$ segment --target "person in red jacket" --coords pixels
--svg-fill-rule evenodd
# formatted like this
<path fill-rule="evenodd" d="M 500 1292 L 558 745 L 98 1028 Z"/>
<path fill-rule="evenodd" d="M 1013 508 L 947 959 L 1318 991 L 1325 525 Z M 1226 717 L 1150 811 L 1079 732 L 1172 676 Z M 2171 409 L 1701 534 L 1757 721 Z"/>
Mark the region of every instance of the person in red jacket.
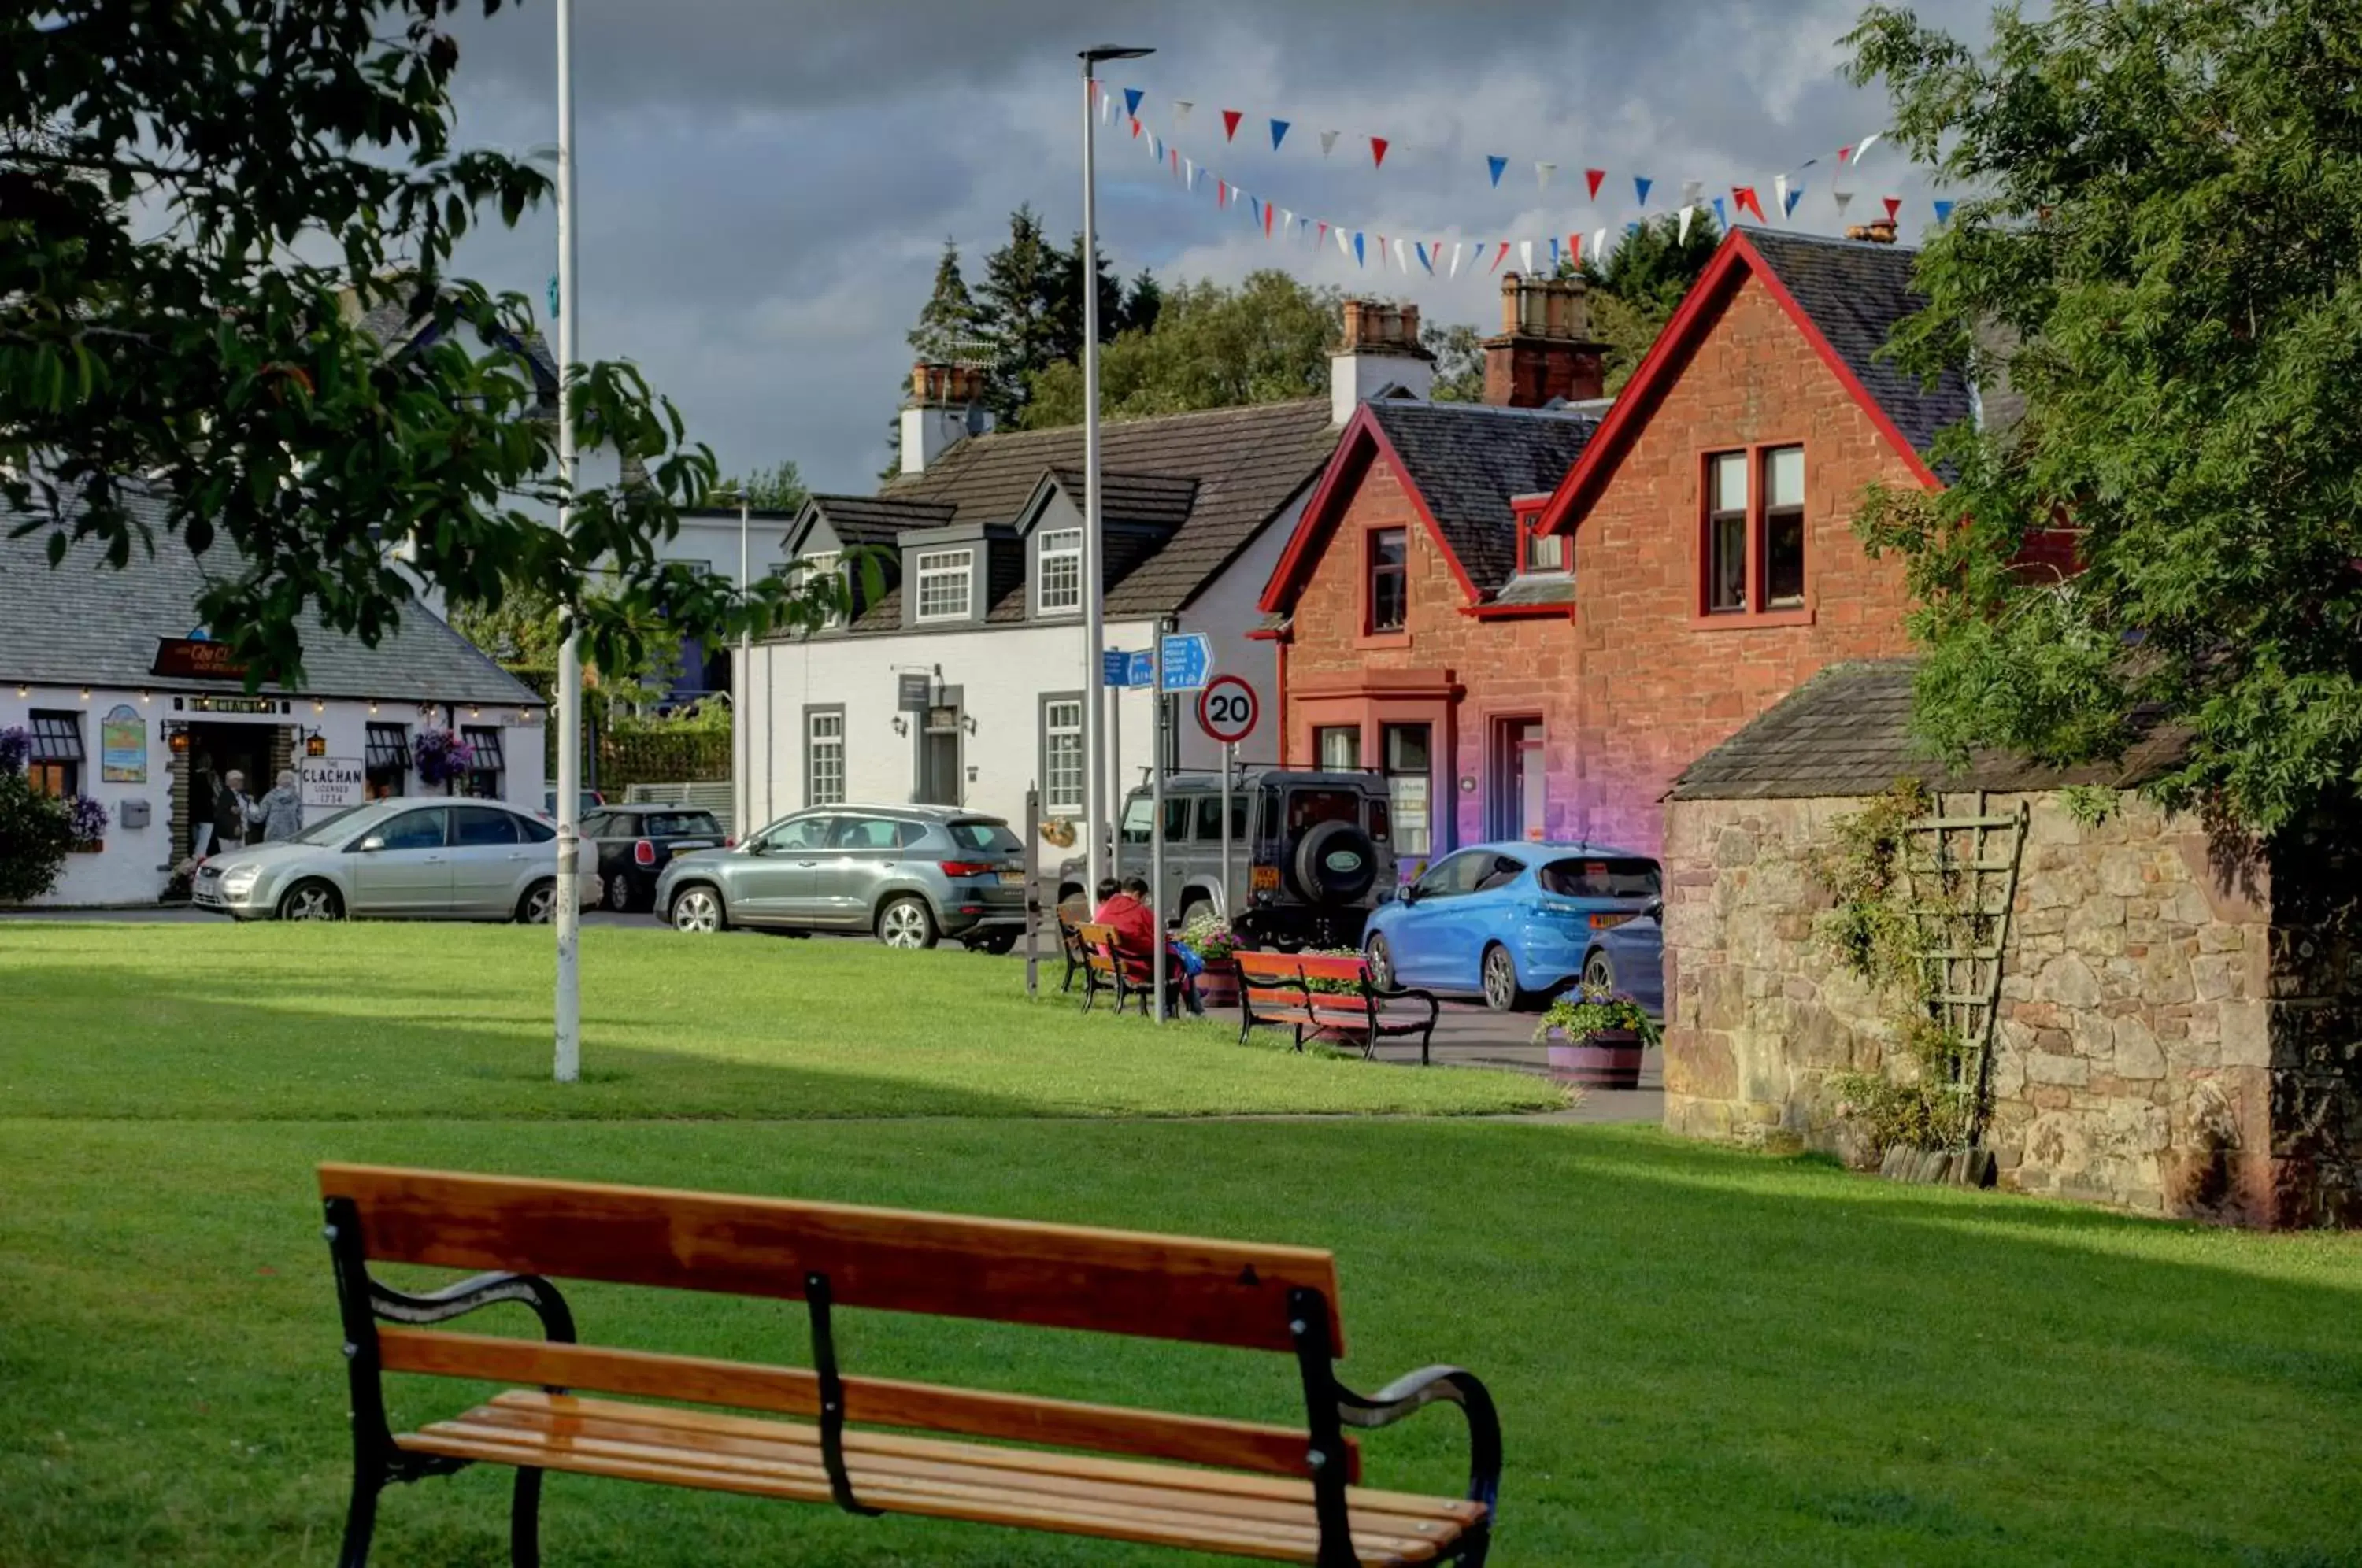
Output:
<path fill-rule="evenodd" d="M 1120 891 L 1102 902 L 1093 920 L 1114 929 L 1126 954 L 1139 955 L 1127 965 L 1132 979 L 1145 984 L 1152 978 L 1146 955 L 1159 951 L 1160 944 L 1154 911 L 1149 900 L 1149 888 L 1145 879 L 1135 876 L 1125 879 Z M 1192 979 L 1169 945 L 1165 947 L 1169 980 L 1191 1012 L 1203 1013 Z"/>

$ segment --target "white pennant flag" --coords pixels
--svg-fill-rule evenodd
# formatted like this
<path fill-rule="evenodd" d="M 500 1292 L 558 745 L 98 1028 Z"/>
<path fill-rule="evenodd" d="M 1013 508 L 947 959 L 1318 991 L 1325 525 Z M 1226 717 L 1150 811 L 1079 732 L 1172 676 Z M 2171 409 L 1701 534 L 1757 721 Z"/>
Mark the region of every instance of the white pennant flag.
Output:
<path fill-rule="evenodd" d="M 1533 240 L 1519 240 L 1519 253 L 1522 271 L 1530 276 L 1533 271 Z"/>
<path fill-rule="evenodd" d="M 1775 176 L 1773 182 L 1776 207 L 1783 216 L 1777 220 L 1784 223 L 1788 207 L 1788 180 L 1786 174 L 1783 173 Z"/>
<path fill-rule="evenodd" d="M 1284 236 L 1291 234 L 1295 220 L 1292 212 L 1286 209 L 1282 209 L 1280 220 L 1281 231 Z"/>
<path fill-rule="evenodd" d="M 1194 193 L 1196 174 L 1195 160 L 1186 156 L 1183 160 L 1185 173 L 1185 189 Z"/>
<path fill-rule="evenodd" d="M 1866 156 L 1872 145 L 1878 141 L 1883 133 L 1872 133 L 1856 144 L 1852 158 L 1853 162 L 1857 165 Z"/>
<path fill-rule="evenodd" d="M 1833 190 L 1832 193 L 1838 214 L 1840 219 L 1844 217 L 1847 208 L 1854 195 L 1854 192 L 1844 190 Z"/>
<path fill-rule="evenodd" d="M 1537 161 L 1535 165 L 1539 188 L 1546 189 L 1558 166 L 1553 162 Z"/>
<path fill-rule="evenodd" d="M 1187 124 L 1191 111 L 1194 107 L 1194 102 L 1187 100 L 1174 100 L 1175 116 L 1174 122 L 1177 127 Z"/>
<path fill-rule="evenodd" d="M 1115 93 L 1103 86 L 1099 89 L 1100 94 L 1102 124 L 1110 122 L 1116 99 Z"/>
<path fill-rule="evenodd" d="M 1395 258 L 1399 271 L 1407 274 L 1409 270 L 1409 252 L 1413 242 L 1406 240 L 1397 240 L 1394 249 Z"/>
<path fill-rule="evenodd" d="M 1352 243 L 1346 231 L 1340 226 L 1331 230 L 1341 251 L 1346 258 L 1351 259 L 1353 255 Z"/>
<path fill-rule="evenodd" d="M 1607 228 L 1602 227 L 1595 231 L 1592 242 L 1592 255 L 1595 262 L 1604 265 L 1607 256 Z"/>
<path fill-rule="evenodd" d="M 1677 226 L 1677 244 L 1685 245 L 1687 235 L 1692 225 L 1694 209 L 1692 205 L 1684 205 L 1679 210 Z"/>
<path fill-rule="evenodd" d="M 1464 248 L 1464 242 L 1455 242 L 1452 247 L 1448 277 L 1455 278 L 1462 263 Z"/>
<path fill-rule="evenodd" d="M 1324 130 L 1319 135 L 1319 141 L 1323 157 L 1330 155 L 1340 134 L 1337 130 Z"/>

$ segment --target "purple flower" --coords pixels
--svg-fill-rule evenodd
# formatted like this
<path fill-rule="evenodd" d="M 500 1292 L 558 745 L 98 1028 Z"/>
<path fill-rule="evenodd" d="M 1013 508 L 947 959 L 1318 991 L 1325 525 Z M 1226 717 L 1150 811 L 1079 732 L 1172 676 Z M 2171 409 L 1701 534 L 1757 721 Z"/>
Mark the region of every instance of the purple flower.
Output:
<path fill-rule="evenodd" d="M 73 839 L 80 843 L 91 843 L 103 839 L 110 820 L 108 810 L 104 804 L 85 794 L 76 794 L 72 800 L 69 808 L 71 830 Z"/>
<path fill-rule="evenodd" d="M 0 773 L 14 773 L 21 770 L 28 761 L 31 746 L 31 737 L 28 730 L 20 726 L 11 726 L 0 729 Z"/>
<path fill-rule="evenodd" d="M 462 776 L 472 768 L 475 759 L 473 746 L 449 730 L 428 728 L 420 731 L 414 740 L 414 763 L 422 781 L 430 785 L 444 783 Z"/>

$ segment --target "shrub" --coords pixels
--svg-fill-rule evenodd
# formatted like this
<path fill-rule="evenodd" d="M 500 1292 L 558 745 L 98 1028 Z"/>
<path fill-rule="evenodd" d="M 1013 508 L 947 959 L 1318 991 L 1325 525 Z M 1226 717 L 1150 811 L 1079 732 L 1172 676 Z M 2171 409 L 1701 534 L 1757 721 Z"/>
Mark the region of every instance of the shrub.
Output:
<path fill-rule="evenodd" d="M 1659 1045 L 1662 1039 L 1661 1026 L 1633 999 L 1601 988 L 1585 988 L 1572 995 L 1562 996 L 1551 1001 L 1538 1021 L 1533 1037 L 1538 1043 L 1546 1041 L 1551 1032 L 1560 1032 L 1569 1042 L 1578 1042 L 1597 1034 L 1624 1032 L 1635 1034 L 1645 1047 Z"/>
<path fill-rule="evenodd" d="M 1888 1073 L 1830 1073 L 1824 1083 L 1838 1097 L 1834 1114 L 1859 1129 L 1877 1156 L 1894 1145 L 1924 1150 L 1952 1150 L 1969 1146 L 1975 1132 L 1973 1087 L 1965 1080 L 1970 1065 L 1968 1045 L 1931 1018 L 1919 1018 L 1909 1026 L 1903 1043 L 1904 1077 Z"/>
<path fill-rule="evenodd" d="M 21 767 L 21 755 L 16 767 L 0 767 L 0 901 L 23 902 L 48 893 L 54 888 L 74 840 L 73 823 L 67 803 L 35 792 Z"/>

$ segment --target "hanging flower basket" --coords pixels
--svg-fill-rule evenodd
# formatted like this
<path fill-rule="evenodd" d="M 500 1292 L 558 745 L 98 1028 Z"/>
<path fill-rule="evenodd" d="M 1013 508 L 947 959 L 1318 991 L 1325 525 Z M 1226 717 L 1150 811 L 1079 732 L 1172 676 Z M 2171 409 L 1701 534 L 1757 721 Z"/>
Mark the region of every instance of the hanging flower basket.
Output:
<path fill-rule="evenodd" d="M 465 777 L 474 765 L 474 747 L 450 730 L 426 727 L 415 734 L 413 746 L 414 766 L 422 782 L 429 787 L 445 785 Z"/>
<path fill-rule="evenodd" d="M 85 794 L 75 794 L 69 803 L 70 829 L 72 840 L 69 852 L 80 854 L 96 854 L 104 851 L 105 832 L 110 821 L 108 810 L 104 804 Z"/>

